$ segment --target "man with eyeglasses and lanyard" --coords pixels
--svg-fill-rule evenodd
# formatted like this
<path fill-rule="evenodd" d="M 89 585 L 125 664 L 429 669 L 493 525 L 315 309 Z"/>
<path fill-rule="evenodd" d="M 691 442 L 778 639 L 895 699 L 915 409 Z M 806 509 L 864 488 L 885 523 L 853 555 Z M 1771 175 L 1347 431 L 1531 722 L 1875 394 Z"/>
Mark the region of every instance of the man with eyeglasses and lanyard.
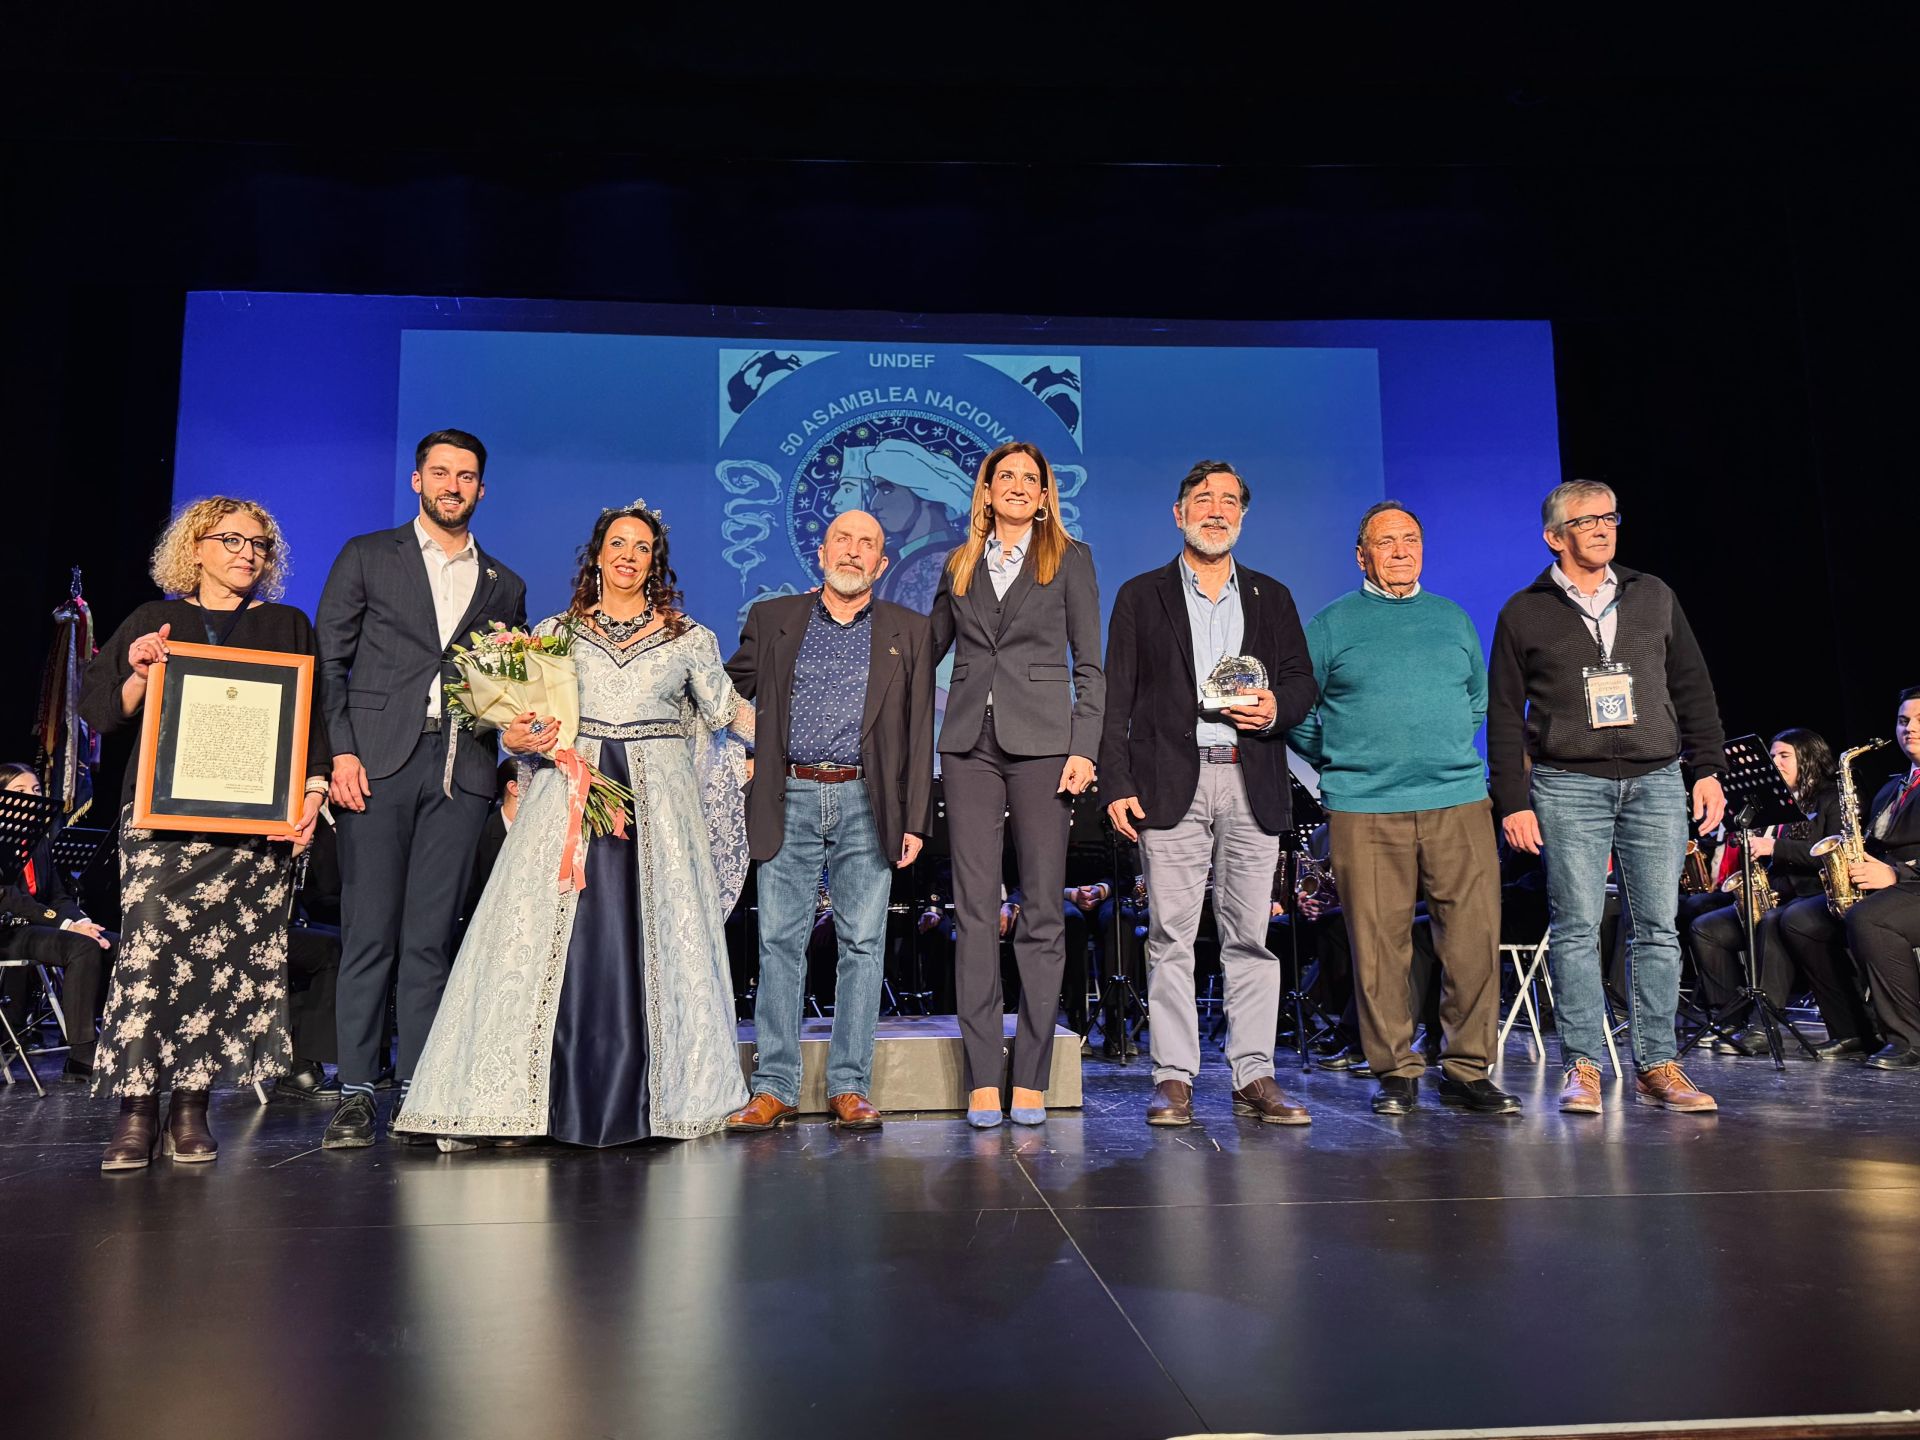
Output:
<path fill-rule="evenodd" d="M 1545 857 L 1550 919 L 1549 952 L 1565 1071 L 1560 1109 L 1570 1113 L 1601 1113 L 1600 1057 L 1606 1050 L 1607 1013 L 1599 939 L 1610 857 L 1616 859 L 1624 922 L 1632 926 L 1631 1039 L 1638 1102 L 1686 1112 L 1713 1112 L 1717 1103 L 1694 1086 L 1678 1065 L 1675 1026 L 1681 959 L 1675 918 L 1690 817 L 1704 831 L 1718 827 L 1726 804 L 1717 774 L 1724 766 L 1723 731 L 1705 659 L 1675 595 L 1657 577 L 1612 565 L 1621 520 L 1611 488 L 1595 481 L 1571 481 L 1554 488 L 1542 506 L 1543 536 L 1555 562 L 1501 609 L 1490 658 L 1487 742 L 1492 794 L 1509 845 Z M 1694 776 L 1690 801 L 1681 774 L 1682 761 Z"/>

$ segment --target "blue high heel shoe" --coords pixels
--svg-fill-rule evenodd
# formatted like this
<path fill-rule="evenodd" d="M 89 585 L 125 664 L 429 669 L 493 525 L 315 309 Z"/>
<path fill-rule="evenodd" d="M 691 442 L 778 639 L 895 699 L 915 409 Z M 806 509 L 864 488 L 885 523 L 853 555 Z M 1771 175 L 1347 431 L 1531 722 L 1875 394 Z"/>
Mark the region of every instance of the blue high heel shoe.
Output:
<path fill-rule="evenodd" d="M 1036 1107 L 1028 1107 L 1012 1106 L 1008 1112 L 1009 1118 L 1016 1124 L 1027 1126 L 1037 1126 L 1046 1122 L 1047 1112 L 1044 1106 Z"/>
<path fill-rule="evenodd" d="M 988 1129 L 1000 1127 L 1003 1120 L 1002 1112 L 998 1108 L 987 1110 L 968 1109 L 967 1114 L 967 1121 L 970 1126 L 977 1129 Z"/>

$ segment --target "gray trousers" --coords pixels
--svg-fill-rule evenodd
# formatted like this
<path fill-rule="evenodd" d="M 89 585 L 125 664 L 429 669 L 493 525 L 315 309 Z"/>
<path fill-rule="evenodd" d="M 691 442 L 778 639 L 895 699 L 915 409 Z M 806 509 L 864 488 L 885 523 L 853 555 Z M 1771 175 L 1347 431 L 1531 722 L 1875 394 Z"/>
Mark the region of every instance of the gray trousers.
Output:
<path fill-rule="evenodd" d="M 1194 948 L 1211 865 L 1228 1027 L 1228 1052 L 1236 1089 L 1272 1073 L 1281 986 L 1280 960 L 1265 947 L 1280 839 L 1260 828 L 1249 807 L 1242 773 L 1237 765 L 1202 764 L 1194 799 L 1180 822 L 1167 829 L 1141 829 L 1140 847 L 1150 906 L 1148 941 L 1150 1036 L 1154 1080 L 1193 1083 L 1202 1065 L 1195 986 Z"/>

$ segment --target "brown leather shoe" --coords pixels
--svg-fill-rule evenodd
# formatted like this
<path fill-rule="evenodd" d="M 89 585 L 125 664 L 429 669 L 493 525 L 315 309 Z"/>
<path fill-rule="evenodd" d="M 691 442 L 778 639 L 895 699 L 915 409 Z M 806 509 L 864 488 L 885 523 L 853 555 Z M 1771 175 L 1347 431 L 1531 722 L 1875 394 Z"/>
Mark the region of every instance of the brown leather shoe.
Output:
<path fill-rule="evenodd" d="M 206 1163 L 217 1159 L 218 1146 L 207 1125 L 208 1091 L 175 1089 L 172 1094 L 162 1146 L 163 1154 L 179 1163 Z"/>
<path fill-rule="evenodd" d="M 105 1172 L 145 1169 L 153 1157 L 159 1139 L 158 1099 L 156 1095 L 123 1097 L 113 1133 L 103 1152 L 100 1169 Z"/>
<path fill-rule="evenodd" d="M 1279 1125 L 1305 1125 L 1311 1123 L 1311 1117 L 1306 1107 L 1294 1103 L 1281 1089 L 1272 1076 L 1262 1076 L 1243 1088 L 1232 1091 L 1233 1113 L 1237 1116 L 1260 1119 L 1263 1123 Z"/>
<path fill-rule="evenodd" d="M 754 1133 L 776 1129 L 792 1121 L 798 1113 L 797 1108 L 785 1104 L 767 1092 L 755 1093 L 748 1105 L 730 1115 L 724 1124 L 728 1133 Z"/>
<path fill-rule="evenodd" d="M 1636 1076 L 1635 1098 L 1637 1102 L 1689 1113 L 1717 1112 L 1717 1104 L 1713 1097 L 1697 1089 L 1686 1075 L 1677 1061 L 1667 1061 Z"/>
<path fill-rule="evenodd" d="M 1148 1125 L 1171 1126 L 1186 1126 L 1192 1122 L 1192 1087 L 1187 1082 L 1166 1079 L 1155 1086 L 1154 1097 L 1147 1108 L 1146 1117 Z"/>
<path fill-rule="evenodd" d="M 830 1123 L 841 1128 L 865 1130 L 881 1128 L 882 1120 L 880 1112 L 862 1095 L 855 1093 L 846 1093 L 829 1097 L 829 1107 L 833 1117 Z"/>
<path fill-rule="evenodd" d="M 1558 1108 L 1565 1113 L 1602 1114 L 1601 1076 L 1597 1066 L 1585 1059 L 1579 1059 L 1567 1070 Z"/>

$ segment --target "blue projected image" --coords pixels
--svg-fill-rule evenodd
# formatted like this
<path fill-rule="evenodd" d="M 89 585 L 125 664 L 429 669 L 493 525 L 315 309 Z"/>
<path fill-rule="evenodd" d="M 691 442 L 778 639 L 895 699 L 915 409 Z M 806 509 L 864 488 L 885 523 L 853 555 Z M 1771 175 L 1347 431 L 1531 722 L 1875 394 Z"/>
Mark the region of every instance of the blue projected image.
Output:
<path fill-rule="evenodd" d="M 1543 567 L 1538 501 L 1560 478 L 1550 329 L 1544 322 L 1155 322 L 714 310 L 617 304 L 205 292 L 188 297 L 175 499 L 227 492 L 257 497 L 281 519 L 296 560 L 287 598 L 311 611 L 334 554 L 349 535 L 406 522 L 418 509 L 409 481 L 417 438 L 449 425 L 473 431 L 488 445 L 487 489 L 474 523 L 480 542 L 527 578 L 535 618 L 564 606 L 580 547 L 600 509 L 643 497 L 671 523 L 672 556 L 691 614 L 731 644 L 746 604 L 817 584 L 815 552 L 834 513 L 864 507 L 882 520 L 893 561 L 880 593 L 925 610 L 943 557 L 962 535 L 974 473 L 987 450 L 1008 437 L 1037 442 L 1055 466 L 1060 516 L 1092 549 L 1107 603 L 1125 578 L 1169 561 L 1180 544 L 1170 511 L 1178 480 L 1198 458 L 1231 460 L 1254 491 L 1238 553 L 1291 586 L 1304 617 L 1356 584 L 1354 525 L 1364 507 L 1390 494 L 1418 512 L 1428 533 L 1426 584 L 1465 605 L 1487 642 L 1499 604 Z"/>

